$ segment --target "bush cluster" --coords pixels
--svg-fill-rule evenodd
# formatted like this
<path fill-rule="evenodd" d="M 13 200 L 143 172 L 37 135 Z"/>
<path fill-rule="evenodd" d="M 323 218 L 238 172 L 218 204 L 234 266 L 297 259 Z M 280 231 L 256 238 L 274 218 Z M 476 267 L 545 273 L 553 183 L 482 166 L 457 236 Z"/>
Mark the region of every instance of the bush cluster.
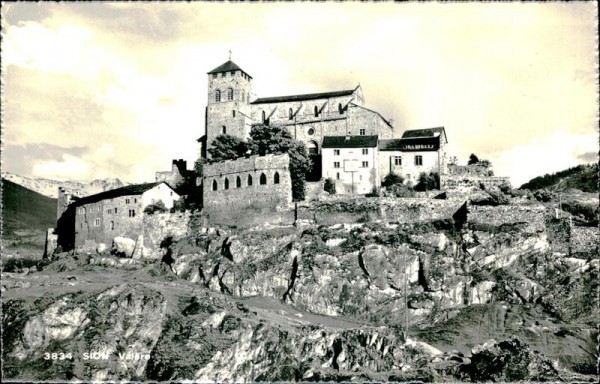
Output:
<path fill-rule="evenodd" d="M 150 204 L 144 209 L 144 213 L 147 214 L 153 214 L 157 212 L 160 213 L 164 213 L 168 211 L 163 201 L 159 199 L 159 201 Z"/>
<path fill-rule="evenodd" d="M 328 194 L 332 195 L 336 194 L 336 187 L 335 183 L 331 178 L 327 178 L 324 182 L 324 191 L 330 193 Z"/>

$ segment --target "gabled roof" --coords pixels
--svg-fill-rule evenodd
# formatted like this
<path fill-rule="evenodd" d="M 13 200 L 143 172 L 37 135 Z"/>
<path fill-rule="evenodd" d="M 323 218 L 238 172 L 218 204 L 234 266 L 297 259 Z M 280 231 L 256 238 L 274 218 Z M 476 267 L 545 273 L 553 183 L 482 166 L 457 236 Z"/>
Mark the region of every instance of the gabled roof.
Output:
<path fill-rule="evenodd" d="M 290 102 L 303 101 L 326 98 L 346 96 L 352 95 L 356 91 L 357 88 L 350 90 L 335 91 L 331 92 L 317 93 L 296 95 L 282 96 L 272 97 L 258 98 L 250 104 L 276 103 L 277 102 Z"/>
<path fill-rule="evenodd" d="M 368 136 L 324 136 L 323 141 L 322 148 L 360 148 L 377 147 L 378 139 L 378 135 L 372 135 Z"/>
<path fill-rule="evenodd" d="M 110 199 L 122 196 L 140 195 L 149 190 L 160 184 L 164 183 L 168 186 L 167 182 L 154 182 L 152 183 L 147 183 L 127 186 L 115 189 L 102 192 L 92 195 L 80 198 L 74 204 L 78 206 L 97 202 L 103 200 Z"/>
<path fill-rule="evenodd" d="M 229 60 L 228 61 L 212 70 L 208 72 L 207 73 L 207 74 L 220 73 L 239 70 L 243 72 L 251 78 L 252 78 L 250 75 L 243 70 L 236 64 L 233 61 Z"/>
<path fill-rule="evenodd" d="M 447 138 L 444 127 L 436 127 L 434 128 L 423 129 L 409 130 L 405 131 L 402 136 L 402 139 L 410 139 L 417 138 L 432 137 L 439 136 L 443 135 L 445 141 L 447 142 Z"/>

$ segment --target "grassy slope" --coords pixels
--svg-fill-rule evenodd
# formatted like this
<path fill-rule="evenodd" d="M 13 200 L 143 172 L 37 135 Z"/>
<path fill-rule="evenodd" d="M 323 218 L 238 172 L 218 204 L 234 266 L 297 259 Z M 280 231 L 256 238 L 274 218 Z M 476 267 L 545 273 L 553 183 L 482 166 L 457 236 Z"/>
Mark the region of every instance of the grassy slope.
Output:
<path fill-rule="evenodd" d="M 14 183 L 3 179 L 2 184 L 2 233 L 3 249 L 7 250 L 9 254 L 18 253 L 22 256 L 37 257 L 43 253 L 45 241 L 45 232 L 47 228 L 54 227 L 56 222 L 56 199 L 47 197 Z"/>

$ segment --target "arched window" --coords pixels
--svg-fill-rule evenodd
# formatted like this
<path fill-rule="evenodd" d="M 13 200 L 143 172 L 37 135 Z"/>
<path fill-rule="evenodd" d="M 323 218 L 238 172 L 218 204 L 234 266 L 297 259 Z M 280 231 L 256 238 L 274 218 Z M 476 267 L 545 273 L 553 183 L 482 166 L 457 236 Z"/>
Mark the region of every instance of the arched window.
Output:
<path fill-rule="evenodd" d="M 236 182 L 236 188 L 241 188 L 242 184 L 241 186 L 242 182 L 241 184 L 241 179 L 238 175 L 237 177 Z"/>
<path fill-rule="evenodd" d="M 250 175 L 248 175 L 247 181 L 247 185 L 250 186 L 252 186 L 252 176 Z"/>
<path fill-rule="evenodd" d="M 316 105 L 314 108 L 314 116 L 317 117 L 318 117 L 319 111 L 318 112 L 318 108 Z"/>
<path fill-rule="evenodd" d="M 221 100 L 221 92 L 220 90 L 216 90 L 215 93 L 215 100 L 216 102 L 220 102 Z"/>
<path fill-rule="evenodd" d="M 274 184 L 279 184 L 280 182 L 280 177 L 278 172 L 275 172 L 274 177 Z"/>
<path fill-rule="evenodd" d="M 338 110 L 340 114 L 343 114 L 343 108 L 341 102 L 338 106 Z"/>
<path fill-rule="evenodd" d="M 215 191 L 218 189 L 217 181 L 215 180 L 213 180 L 212 186 L 212 190 Z"/>
<path fill-rule="evenodd" d="M 260 184 L 262 185 L 266 185 L 267 183 L 267 179 L 265 174 L 263 173 L 261 173 L 260 178 Z"/>
<path fill-rule="evenodd" d="M 264 110 L 262 112 L 262 122 L 265 123 L 266 121 L 266 114 Z"/>
<path fill-rule="evenodd" d="M 289 119 L 292 120 L 293 118 L 293 112 L 292 108 L 289 108 Z"/>
<path fill-rule="evenodd" d="M 228 101 L 232 101 L 233 99 L 233 89 L 231 88 L 230 87 L 227 91 L 227 99 Z"/>
<path fill-rule="evenodd" d="M 318 154 L 318 144 L 314 141 L 312 140 L 308 142 L 306 146 L 309 155 L 314 155 Z"/>
<path fill-rule="evenodd" d="M 224 189 L 227 189 L 225 190 L 229 189 L 229 182 L 228 178 L 225 178 L 224 185 Z"/>

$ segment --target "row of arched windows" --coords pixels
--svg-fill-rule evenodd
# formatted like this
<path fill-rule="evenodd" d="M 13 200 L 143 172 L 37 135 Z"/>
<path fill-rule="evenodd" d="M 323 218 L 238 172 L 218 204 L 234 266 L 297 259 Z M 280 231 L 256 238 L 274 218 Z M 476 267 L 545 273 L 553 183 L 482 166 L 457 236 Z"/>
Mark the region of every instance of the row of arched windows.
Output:
<path fill-rule="evenodd" d="M 267 177 L 264 172 L 260 174 L 259 181 L 259 185 L 267 185 Z M 235 180 L 235 188 L 242 188 L 242 180 L 240 176 L 237 176 Z M 225 177 L 223 185 L 223 189 L 227 190 L 230 189 L 230 183 L 229 178 Z M 273 184 L 280 184 L 280 176 L 278 172 L 275 172 L 273 179 Z M 252 175 L 247 175 L 246 186 L 251 187 L 253 184 L 253 180 Z M 212 187 L 212 191 L 218 191 L 219 187 L 217 180 L 213 180 Z"/>
<path fill-rule="evenodd" d="M 234 92 L 232 88 L 228 88 L 226 91 L 226 95 L 227 101 L 232 101 L 234 98 Z M 222 98 L 222 95 L 221 90 L 217 90 L 216 89 L 214 99 L 215 97 L 215 102 L 221 102 Z M 240 93 L 242 102 L 246 101 L 246 94 L 242 91 Z"/>

